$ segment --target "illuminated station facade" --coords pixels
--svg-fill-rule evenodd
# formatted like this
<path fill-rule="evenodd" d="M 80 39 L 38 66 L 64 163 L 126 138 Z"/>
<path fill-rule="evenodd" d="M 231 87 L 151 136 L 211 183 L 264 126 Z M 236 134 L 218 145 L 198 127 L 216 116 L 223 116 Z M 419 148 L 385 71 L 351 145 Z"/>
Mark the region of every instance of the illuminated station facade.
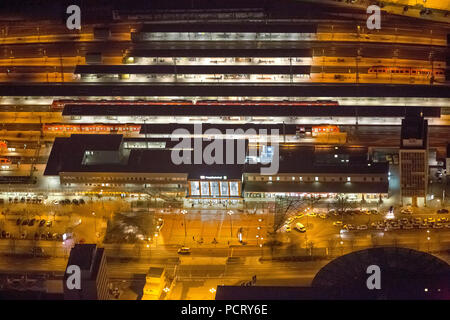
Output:
<path fill-rule="evenodd" d="M 48 105 L 49 111 L 61 113 L 60 122 L 42 123 L 40 132 L 56 138 L 42 179 L 52 182 L 33 185 L 36 192 L 85 193 L 120 195 L 139 194 L 161 199 L 174 199 L 186 201 L 186 205 L 214 205 L 241 204 L 248 201 L 272 201 L 279 196 L 310 197 L 315 195 L 330 199 L 344 193 L 352 200 L 378 201 L 389 196 L 389 165 L 373 156 L 373 150 L 359 147 L 342 147 L 347 142 L 345 126 L 358 125 L 400 125 L 407 113 L 422 114 L 431 126 L 437 124 L 441 116 L 441 107 L 448 106 L 449 93 L 445 86 L 423 86 L 367 84 L 324 84 L 310 83 L 314 55 L 310 43 L 317 40 L 317 26 L 275 23 L 203 24 L 175 25 L 177 24 L 147 24 L 131 34 L 133 46 L 124 53 L 121 65 L 103 65 L 103 53 L 86 53 L 85 64 L 76 65 L 73 82 L 58 86 L 47 84 L 24 84 L 0 87 L 3 104 Z M 193 126 L 202 124 L 201 138 L 245 141 L 245 158 L 231 163 L 196 163 L 175 165 L 170 157 L 177 148 L 173 138 L 197 137 Z M 274 145 L 268 145 L 258 157 L 252 157 L 251 148 L 263 145 L 261 130 L 278 130 L 279 156 L 274 156 Z M 268 158 L 270 163 L 277 162 L 278 170 L 272 174 L 262 174 L 263 158 Z M 174 130 L 183 128 L 187 131 L 184 137 L 174 135 Z M 207 134 L 208 129 L 218 128 L 221 133 Z M 182 47 L 187 40 L 193 48 Z M 282 42 L 293 46 L 278 46 Z"/>

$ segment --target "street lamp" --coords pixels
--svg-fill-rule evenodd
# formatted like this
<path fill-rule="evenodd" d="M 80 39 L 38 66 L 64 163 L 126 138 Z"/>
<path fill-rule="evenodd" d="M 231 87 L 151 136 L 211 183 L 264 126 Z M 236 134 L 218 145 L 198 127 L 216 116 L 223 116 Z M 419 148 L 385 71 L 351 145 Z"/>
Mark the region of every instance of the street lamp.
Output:
<path fill-rule="evenodd" d="M 185 235 L 184 242 L 186 242 L 187 233 L 186 220 L 185 216 L 187 213 L 187 211 L 186 210 L 182 210 L 181 213 L 183 214 L 184 222 Z"/>
<path fill-rule="evenodd" d="M 230 219 L 230 232 L 231 240 L 233 236 L 232 227 L 232 214 L 235 213 L 231 210 L 230 210 L 226 213 L 229 215 Z"/>

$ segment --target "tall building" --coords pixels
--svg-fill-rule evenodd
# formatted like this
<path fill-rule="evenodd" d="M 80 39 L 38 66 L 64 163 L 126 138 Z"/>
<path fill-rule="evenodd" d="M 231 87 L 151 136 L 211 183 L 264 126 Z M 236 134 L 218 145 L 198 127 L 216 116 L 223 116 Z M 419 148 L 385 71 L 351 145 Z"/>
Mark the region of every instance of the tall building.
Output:
<path fill-rule="evenodd" d="M 423 118 L 423 114 L 419 116 L 408 116 L 402 120 L 400 152 L 400 186 L 402 201 L 406 198 L 410 198 L 412 205 L 418 206 L 418 198 L 423 198 L 423 204 L 426 204 L 426 199 L 428 184 L 428 121 Z"/>
<path fill-rule="evenodd" d="M 108 279 L 105 253 L 103 248 L 99 248 L 94 244 L 76 244 L 71 251 L 67 266 L 75 265 L 79 267 L 81 271 L 81 284 L 80 289 L 69 289 L 67 285 L 67 280 L 71 273 L 66 273 L 64 277 L 64 300 L 107 300 L 109 295 L 108 288 Z"/>

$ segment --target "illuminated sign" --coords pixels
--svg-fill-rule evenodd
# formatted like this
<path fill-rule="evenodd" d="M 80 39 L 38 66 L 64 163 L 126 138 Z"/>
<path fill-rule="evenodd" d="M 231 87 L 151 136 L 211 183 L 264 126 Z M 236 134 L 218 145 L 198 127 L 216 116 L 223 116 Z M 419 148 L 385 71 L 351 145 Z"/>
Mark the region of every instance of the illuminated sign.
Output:
<path fill-rule="evenodd" d="M 215 180 L 226 180 L 227 178 L 227 176 L 200 176 L 200 179 Z"/>

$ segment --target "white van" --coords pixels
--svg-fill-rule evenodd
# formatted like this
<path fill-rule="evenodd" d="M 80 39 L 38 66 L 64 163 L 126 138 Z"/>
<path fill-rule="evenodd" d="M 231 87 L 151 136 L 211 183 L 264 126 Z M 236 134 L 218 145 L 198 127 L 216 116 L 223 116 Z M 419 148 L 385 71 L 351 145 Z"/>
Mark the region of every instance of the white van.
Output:
<path fill-rule="evenodd" d="M 301 223 L 296 223 L 295 228 L 298 231 L 303 233 L 307 231 L 306 230 L 305 226 Z"/>

